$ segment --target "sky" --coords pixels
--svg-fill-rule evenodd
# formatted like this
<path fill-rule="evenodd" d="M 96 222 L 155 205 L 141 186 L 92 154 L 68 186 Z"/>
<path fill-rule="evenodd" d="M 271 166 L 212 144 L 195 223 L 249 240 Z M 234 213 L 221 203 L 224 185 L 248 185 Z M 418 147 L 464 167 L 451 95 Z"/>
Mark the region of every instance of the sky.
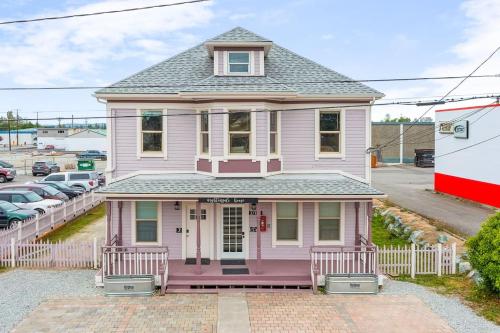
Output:
<path fill-rule="evenodd" d="M 399 1 L 339 0 L 215 0 L 209 2 L 133 12 L 35 23 L 0 25 L 0 87 L 70 86 L 75 85 L 108 85 L 237 26 L 246 28 L 302 55 L 354 79 L 371 79 L 428 76 L 467 75 L 500 44 L 500 0 L 479 0 L 465 1 L 439 0 Z M 0 91 L 0 114 L 17 109 L 21 117 L 30 118 L 40 117 L 103 116 L 105 107 L 92 96 L 93 90 L 70 91 Z M 174 2 L 179 0 L 105 0 L 101 1 L 67 0 L 1 0 L 0 5 L 0 21 L 118 9 Z M 430 81 L 375 83 L 369 84 L 385 94 L 388 101 L 401 98 L 440 98 L 460 80 Z M 470 79 L 452 95 L 467 95 L 500 93 L 500 78 Z M 410 106 L 380 106 L 373 108 L 373 120 L 381 120 L 387 112 L 394 117 L 401 115 L 416 119 L 427 108 Z M 500 69 L 500 52 L 499 52 L 475 74 L 500 74 Z M 466 105 L 484 105 L 493 100 L 468 101 Z"/>

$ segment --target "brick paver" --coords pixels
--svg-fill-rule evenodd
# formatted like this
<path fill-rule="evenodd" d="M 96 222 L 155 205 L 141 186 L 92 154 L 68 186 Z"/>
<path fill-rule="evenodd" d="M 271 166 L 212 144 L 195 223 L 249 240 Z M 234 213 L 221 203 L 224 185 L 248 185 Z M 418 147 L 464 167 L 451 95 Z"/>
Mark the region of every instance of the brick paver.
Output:
<path fill-rule="evenodd" d="M 219 297 L 231 298 L 226 294 L 169 294 L 163 297 L 118 298 L 94 297 L 79 297 L 50 299 L 44 302 L 17 326 L 14 332 L 140 332 L 215 332 L 218 317 L 239 315 L 248 317 L 241 320 L 249 320 L 251 332 L 375 332 L 444 333 L 453 332 L 449 326 L 414 295 L 314 295 L 309 292 L 279 292 L 277 293 L 241 293 L 238 300 L 248 307 L 248 316 L 246 311 L 233 311 L 229 308 L 218 306 Z M 231 325 L 218 325 L 222 327 L 239 327 L 232 317 Z"/>
<path fill-rule="evenodd" d="M 444 321 L 430 310 L 421 300 L 414 296 L 386 295 L 314 295 L 310 293 L 258 293 L 252 294 L 248 293 L 247 301 L 252 332 L 372 332 L 422 332 L 447 333 L 453 331 Z"/>

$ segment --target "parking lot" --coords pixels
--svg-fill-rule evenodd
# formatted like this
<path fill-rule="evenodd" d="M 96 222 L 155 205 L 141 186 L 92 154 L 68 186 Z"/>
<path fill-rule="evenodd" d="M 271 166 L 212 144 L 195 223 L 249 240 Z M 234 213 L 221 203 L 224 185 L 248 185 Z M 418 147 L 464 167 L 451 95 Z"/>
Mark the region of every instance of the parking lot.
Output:
<path fill-rule="evenodd" d="M 372 185 L 387 194 L 390 201 L 402 207 L 413 211 L 424 216 L 441 222 L 451 227 L 452 231 L 457 231 L 465 235 L 473 235 L 479 230 L 481 222 L 489 215 L 495 212 L 488 208 L 465 200 L 457 199 L 450 196 L 438 194 L 433 192 L 434 184 L 434 168 L 417 168 L 412 166 L 396 165 L 372 169 Z"/>

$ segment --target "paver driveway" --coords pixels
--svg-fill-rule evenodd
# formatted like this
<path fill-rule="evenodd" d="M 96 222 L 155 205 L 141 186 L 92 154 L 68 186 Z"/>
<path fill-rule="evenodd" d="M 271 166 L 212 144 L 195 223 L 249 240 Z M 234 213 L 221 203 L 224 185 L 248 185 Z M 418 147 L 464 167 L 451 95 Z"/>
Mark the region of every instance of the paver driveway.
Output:
<path fill-rule="evenodd" d="M 284 293 L 242 293 L 241 297 L 246 300 L 251 332 L 441 332 L 452 332 L 451 328 L 419 299 L 411 295 L 384 295 L 370 296 L 348 295 L 337 296 L 315 295 L 308 293 L 282 292 Z M 110 298 L 100 297 L 58 298 L 45 301 L 15 328 L 13 332 L 183 332 L 215 332 L 218 320 L 224 320 L 224 313 L 217 313 L 219 295 L 187 294 L 148 298 Z"/>

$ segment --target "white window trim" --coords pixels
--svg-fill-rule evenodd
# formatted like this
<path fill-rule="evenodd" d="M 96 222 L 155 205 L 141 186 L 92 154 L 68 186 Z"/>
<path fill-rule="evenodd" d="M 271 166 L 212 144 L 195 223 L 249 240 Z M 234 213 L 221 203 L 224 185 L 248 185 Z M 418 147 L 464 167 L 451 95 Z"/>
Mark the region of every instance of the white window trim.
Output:
<path fill-rule="evenodd" d="M 132 228 L 132 242 L 131 242 L 133 246 L 162 246 L 162 201 L 158 201 L 157 204 L 157 242 L 136 242 L 136 205 L 136 201 L 131 201 L 131 206 Z"/>
<path fill-rule="evenodd" d="M 151 108 L 147 109 L 136 109 L 136 135 L 137 159 L 152 157 L 163 157 L 166 161 L 167 157 L 167 113 L 167 109 L 156 108 Z M 142 111 L 155 110 L 161 111 L 163 116 L 162 123 L 162 151 L 156 152 L 144 152 L 142 149 L 143 144 L 142 143 Z"/>
<path fill-rule="evenodd" d="M 223 51 L 224 53 L 224 75 L 233 76 L 250 76 L 255 75 L 254 62 L 253 56 L 254 58 L 254 56 L 252 51 L 240 51 L 234 50 L 236 51 Z M 247 72 L 237 72 L 233 73 L 229 71 L 229 53 L 248 53 L 249 55 L 249 71 Z"/>
<path fill-rule="evenodd" d="M 199 157 L 206 158 L 210 158 L 211 154 L 211 142 L 212 144 L 211 135 L 211 118 L 210 113 L 211 113 L 210 109 L 200 109 L 198 111 L 197 109 L 197 114 L 196 118 L 197 122 L 196 128 L 197 127 L 196 133 L 197 131 L 197 153 Z M 201 129 L 201 112 L 205 112 L 204 111 L 208 112 L 208 141 L 209 139 L 208 153 L 203 153 L 202 150 Z"/>
<path fill-rule="evenodd" d="M 340 202 L 340 240 L 319 240 L 319 202 L 315 202 L 314 211 L 314 243 L 316 246 L 333 245 L 344 245 L 345 241 L 345 202 Z"/>
<path fill-rule="evenodd" d="M 254 159 L 256 155 L 256 112 L 251 112 L 256 110 L 255 108 L 251 109 L 239 108 L 233 108 L 229 109 L 225 108 L 223 116 L 224 154 L 224 160 L 245 159 Z M 229 117 L 228 113 L 232 111 L 237 112 L 239 111 L 244 112 L 250 112 L 250 118 L 251 123 L 250 132 L 250 153 L 240 153 L 242 154 L 234 153 L 230 153 L 229 128 Z"/>
<path fill-rule="evenodd" d="M 345 137 L 346 133 L 345 128 L 346 128 L 345 121 L 345 109 L 331 108 L 326 109 L 316 109 L 315 112 L 315 159 L 318 160 L 324 158 L 336 158 L 345 159 L 346 149 L 345 144 L 346 140 Z M 321 146 L 320 139 L 320 111 L 325 111 L 340 112 L 340 148 L 340 152 L 330 153 L 325 153 L 320 151 Z"/>
<path fill-rule="evenodd" d="M 289 240 L 285 241 L 277 240 L 277 210 L 276 206 L 277 202 L 272 202 L 272 223 L 271 227 L 272 235 L 272 247 L 283 246 L 291 246 L 289 245 L 301 247 L 303 246 L 303 202 L 296 202 L 298 207 L 298 240 L 294 241 Z"/>
<path fill-rule="evenodd" d="M 272 110 L 268 110 L 271 111 L 276 111 L 277 115 L 276 141 L 276 151 L 275 153 L 271 153 L 270 136 L 271 132 L 270 127 L 271 121 L 270 112 L 267 112 L 268 117 L 267 118 L 267 131 L 268 133 L 267 138 L 268 156 L 271 158 L 278 158 L 281 154 L 281 113 L 280 111 Z"/>

